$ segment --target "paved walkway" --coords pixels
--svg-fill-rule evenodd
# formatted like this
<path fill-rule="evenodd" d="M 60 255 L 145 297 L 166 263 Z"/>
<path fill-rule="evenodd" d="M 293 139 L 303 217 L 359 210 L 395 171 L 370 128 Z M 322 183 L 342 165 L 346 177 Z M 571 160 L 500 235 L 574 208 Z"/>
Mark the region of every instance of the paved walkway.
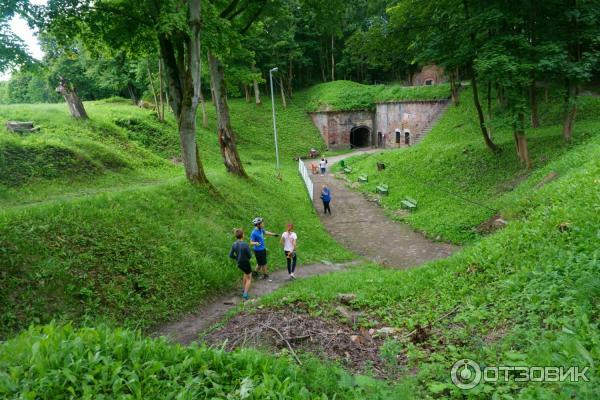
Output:
<path fill-rule="evenodd" d="M 328 172 L 325 176 L 317 175 L 311 175 L 314 185 L 314 205 L 324 226 L 336 240 L 351 250 L 377 263 L 391 267 L 405 268 L 418 265 L 434 259 L 445 258 L 458 249 L 457 246 L 439 242 L 433 242 L 420 233 L 414 231 L 407 225 L 390 220 L 381 207 L 374 203 L 367 200 L 364 195 L 347 187 L 344 180 L 336 179 L 332 173 Z M 332 195 L 331 209 L 332 215 L 323 215 L 323 210 L 320 194 L 323 185 L 327 185 L 331 189 Z M 343 159 L 364 153 L 371 153 L 382 152 L 381 148 L 376 150 L 359 151 L 339 156 L 328 158 L 329 167 Z M 307 165 L 316 160 L 306 160 Z"/>

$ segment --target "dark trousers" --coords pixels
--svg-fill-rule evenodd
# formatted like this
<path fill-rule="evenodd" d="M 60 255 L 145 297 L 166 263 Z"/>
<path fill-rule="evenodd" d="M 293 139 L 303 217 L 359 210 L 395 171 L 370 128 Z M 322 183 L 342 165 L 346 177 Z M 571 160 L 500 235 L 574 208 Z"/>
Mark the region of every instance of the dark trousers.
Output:
<path fill-rule="evenodd" d="M 325 215 L 328 211 L 331 216 L 330 202 L 328 201 L 323 201 L 324 213 Z"/>
<path fill-rule="evenodd" d="M 289 274 L 294 273 L 295 271 L 297 259 L 296 252 L 293 252 L 285 251 L 285 253 L 287 264 L 287 269 Z M 290 254 L 291 252 L 291 256 L 290 258 Z"/>

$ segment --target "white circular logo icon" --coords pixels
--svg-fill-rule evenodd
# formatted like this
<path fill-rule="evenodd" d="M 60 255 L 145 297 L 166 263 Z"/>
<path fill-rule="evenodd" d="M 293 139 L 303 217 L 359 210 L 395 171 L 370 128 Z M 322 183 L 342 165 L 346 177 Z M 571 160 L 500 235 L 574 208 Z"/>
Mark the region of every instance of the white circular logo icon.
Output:
<path fill-rule="evenodd" d="M 481 369 L 475 361 L 468 359 L 464 359 L 456 362 L 453 366 L 451 372 L 451 378 L 454 385 L 461 389 L 472 389 L 481 381 L 482 375 Z"/>

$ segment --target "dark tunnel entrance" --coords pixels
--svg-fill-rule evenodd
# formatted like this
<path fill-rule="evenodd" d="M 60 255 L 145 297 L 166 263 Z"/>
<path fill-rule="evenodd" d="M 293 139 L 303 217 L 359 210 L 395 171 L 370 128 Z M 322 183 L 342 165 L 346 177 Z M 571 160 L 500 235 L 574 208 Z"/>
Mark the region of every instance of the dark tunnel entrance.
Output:
<path fill-rule="evenodd" d="M 370 129 L 365 126 L 359 126 L 351 129 L 350 136 L 350 142 L 351 148 L 362 148 L 370 146 Z"/>

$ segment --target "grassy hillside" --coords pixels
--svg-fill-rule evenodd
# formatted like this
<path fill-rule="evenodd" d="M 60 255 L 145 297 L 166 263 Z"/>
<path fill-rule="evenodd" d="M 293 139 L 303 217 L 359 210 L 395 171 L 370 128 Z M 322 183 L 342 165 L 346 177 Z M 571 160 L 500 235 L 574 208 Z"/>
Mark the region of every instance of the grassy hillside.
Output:
<path fill-rule="evenodd" d="M 428 100 L 447 99 L 450 94 L 450 88 L 448 84 L 443 84 L 428 86 L 422 86 L 406 87 L 398 85 L 365 85 L 350 81 L 340 80 L 316 85 L 298 94 L 299 101 L 305 104 L 305 108 L 309 111 L 338 111 L 374 109 L 376 102 L 398 101 L 405 100 Z"/>
<path fill-rule="evenodd" d="M 350 159 L 346 163 L 355 169 L 349 179 L 356 180 L 361 173 L 369 174 L 369 183 L 360 186 L 360 190 L 373 193 L 377 184 L 387 183 L 391 193 L 382 199 L 383 206 L 388 210 L 391 217 L 405 221 L 432 238 L 436 237 L 458 243 L 469 243 L 480 237 L 475 228 L 482 222 L 498 213 L 505 219 L 510 219 L 519 211 L 514 208 L 517 201 L 527 197 L 545 177 L 552 172 L 556 173 L 559 180 L 572 167 L 557 163 L 548 164 L 579 148 L 594 148 L 598 145 L 591 141 L 600 135 L 600 124 L 597 117 L 600 111 L 600 97 L 582 97 L 573 142 L 567 145 L 560 138 L 560 100 L 541 104 L 542 128 L 527 130 L 527 138 L 534 169 L 526 172 L 518 162 L 514 149 L 514 141 L 509 124 L 499 111 L 493 139 L 503 150 L 500 156 L 492 154 L 483 143 L 470 93 L 464 92 L 459 107 L 449 107 L 445 115 L 418 146 Z M 411 214 L 403 216 L 396 213 L 404 197 L 410 197 L 418 200 L 418 209 Z M 376 164 L 379 160 L 387 165 L 384 171 L 377 171 Z M 587 161 L 582 158 L 579 163 Z"/>
<path fill-rule="evenodd" d="M 67 117 L 66 105 L 28 105 L 0 107 L 0 114 L 4 119 L 33 120 L 42 127 L 40 132 L 23 137 L 1 131 L 0 142 L 2 176 L 12 180 L 3 184 L 0 217 L 0 336 L 4 337 L 33 323 L 46 323 L 52 319 L 94 322 L 100 320 L 145 328 L 176 316 L 214 295 L 237 284 L 240 274 L 227 258 L 234 226 L 250 231 L 252 218 L 258 215 L 265 217 L 268 230 L 283 231 L 287 221 L 295 221 L 301 240 L 300 262 L 305 264 L 322 260 L 340 261 L 352 257 L 326 234 L 309 202 L 292 157 L 322 146 L 318 133 L 302 109 L 293 105 L 279 112 L 283 182 L 275 178 L 270 109 L 238 101 L 231 101 L 234 128 L 239 134 L 239 150 L 251 179 L 246 181 L 228 175 L 221 164 L 212 109 L 209 130 L 199 129 L 200 149 L 207 172 L 218 193 L 190 187 L 184 179 L 182 168 L 169 160 L 179 152 L 175 122 L 159 123 L 150 111 L 137 108 L 126 102 L 112 99 L 86 104 L 91 121 L 78 122 Z M 276 239 L 269 239 L 272 266 L 284 265 Z M 122 160 L 123 165 L 113 169 L 114 160 Z"/>
<path fill-rule="evenodd" d="M 174 396 L 183 389 L 216 397 L 240 397 L 249 389 L 254 397 L 319 398 L 590 399 L 599 398 L 600 321 L 600 128 L 600 101 L 594 97 L 583 97 L 572 145 L 561 142 L 559 101 L 541 104 L 543 128 L 527 130 L 534 170 L 522 171 L 514 155 L 511 134 L 501 113 L 497 116 L 493 137 L 505 149 L 498 158 L 484 148 L 469 98 L 463 94 L 461 107 L 451 108 L 420 146 L 349 160 L 355 173 L 368 172 L 371 181 L 361 189 L 370 192 L 379 181 L 390 185 L 390 195 L 382 201 L 391 216 L 402 219 L 431 236 L 468 244 L 462 252 L 409 271 L 388 270 L 372 265 L 340 273 L 297 281 L 261 301 L 260 306 L 291 308 L 347 324 L 340 317 L 338 293 L 354 293 L 357 297 L 346 306 L 358 315 L 351 323 L 355 328 L 397 328 L 375 352 L 387 361 L 385 375 L 395 377 L 393 390 L 366 377 L 350 377 L 338 368 L 302 354 L 303 367 L 290 365 L 291 357 L 272 358 L 253 351 L 227 353 L 198 347 L 184 348 L 103 327 L 78 330 L 53 325 L 31 329 L 0 345 L 0 372 L 0 394 L 14 397 L 25 390 L 58 398 L 71 390 L 74 397 L 132 395 L 151 397 Z M 266 216 L 269 226 L 280 227 L 293 215 L 302 239 L 301 256 L 305 259 L 344 259 L 349 257 L 323 231 L 308 204 L 290 158 L 321 142 L 303 112 L 306 98 L 301 94 L 281 117 L 285 184 L 273 178 L 269 109 L 232 101 L 242 156 L 253 179 L 249 182 L 227 176 L 220 163 L 213 126 L 200 134 L 209 176 L 219 191 L 219 197 L 188 186 L 180 177 L 181 169 L 165 160 L 169 155 L 140 141 L 129 140 L 138 152 L 149 151 L 159 162 L 154 166 L 140 167 L 135 155 L 125 159 L 135 167 L 99 170 L 97 174 L 65 177 L 35 176 L 19 186 L 7 186 L 0 216 L 0 287 L 1 325 L 4 337 L 32 322 L 47 322 L 50 317 L 95 323 L 102 320 L 143 328 L 184 311 L 216 291 L 232 286 L 239 274 L 224 258 L 233 226 L 245 226 L 257 212 Z M 482 384 L 466 392 L 451 384 L 450 371 L 454 363 L 467 357 L 484 366 L 587 366 L 589 382 L 537 383 L 502 382 Z M 101 112 L 94 117 L 114 126 L 114 118 L 152 118 L 148 112 L 122 104 L 109 107 L 115 115 L 108 119 Z M 472 229 L 499 211 L 509 224 L 502 230 L 484 238 Z M 396 212 L 404 195 L 417 198 L 420 206 L 413 214 L 399 218 Z M 75 136 L 79 125 L 67 119 L 67 130 Z M 375 172 L 376 160 L 386 162 L 385 172 Z M 120 148 L 109 143 L 110 151 L 117 155 Z"/>
<path fill-rule="evenodd" d="M 450 258 L 402 273 L 374 266 L 297 282 L 262 301 L 273 307 L 296 305 L 308 309 L 310 313 L 339 319 L 337 293 L 356 293 L 356 298 L 349 307 L 361 313 L 356 325 L 368 327 L 393 327 L 398 329 L 378 351 L 398 355 L 388 366 L 403 384 L 412 386 L 413 398 L 456 398 L 591 399 L 600 397 L 600 377 L 596 360 L 600 359 L 600 280 L 598 274 L 600 263 L 600 124 L 596 117 L 600 111 L 600 104 L 596 98 L 586 98 L 576 128 L 574 145 L 566 146 L 560 142 L 560 125 L 553 125 L 552 113 L 545 114 L 546 128 L 528 131 L 536 170 L 522 175 L 511 157 L 507 132 L 497 131 L 496 137 L 506 150 L 499 159 L 488 159 L 477 135 L 460 126 L 471 124 L 472 114 L 461 113 L 468 104 L 449 112 L 420 146 L 355 161 L 352 165 L 375 174 L 371 167 L 378 159 L 386 162 L 386 171 L 381 179 L 390 183 L 391 196 L 383 202 L 390 209 L 403 194 L 419 197 L 419 210 L 407 219 L 414 225 L 456 240 L 468 240 L 474 243 Z M 450 370 L 455 362 L 468 357 L 483 366 L 569 366 L 588 367 L 588 382 L 533 383 L 503 382 L 482 384 L 471 390 L 460 390 L 451 383 Z M 509 222 L 505 229 L 479 240 L 469 229 L 490 215 L 476 207 L 457 201 L 425 185 L 430 181 L 443 183 L 446 188 L 502 210 Z M 538 183 L 552 170 L 559 177 L 542 185 Z M 423 182 L 416 182 L 403 171 L 417 171 Z M 413 330 L 418 328 L 425 331 L 416 338 Z M 474 153 L 483 159 L 476 165 Z"/>

